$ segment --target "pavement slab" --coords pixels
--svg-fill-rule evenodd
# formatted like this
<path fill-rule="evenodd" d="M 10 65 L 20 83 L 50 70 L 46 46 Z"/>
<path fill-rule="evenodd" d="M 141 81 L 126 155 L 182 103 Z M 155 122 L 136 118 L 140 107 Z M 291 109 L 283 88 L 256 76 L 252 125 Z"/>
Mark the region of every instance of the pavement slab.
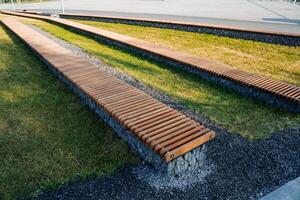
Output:
<path fill-rule="evenodd" d="M 298 178 L 287 183 L 283 186 L 274 191 L 259 200 L 299 200 L 300 198 L 300 177 L 298 177 Z"/>
<path fill-rule="evenodd" d="M 108 1 L 104 0 L 69 0 L 64 2 L 66 12 L 80 13 L 97 14 L 101 15 L 105 13 L 110 15 L 130 17 L 153 18 L 192 22 L 207 23 L 211 23 L 223 25 L 234 25 L 243 26 L 251 28 L 260 28 L 264 27 L 278 31 L 287 31 L 294 33 L 300 32 L 300 6 L 295 6 L 289 3 L 277 0 L 272 1 L 268 0 L 216 0 L 212 1 L 202 0 L 191 0 L 187 1 L 183 0 L 112 0 Z M 59 12 L 61 11 L 61 6 L 59 1 L 49 1 L 51 2 L 18 4 L 14 5 L 18 9 L 32 9 Z M 11 4 L 0 5 L 0 9 L 13 9 Z"/>

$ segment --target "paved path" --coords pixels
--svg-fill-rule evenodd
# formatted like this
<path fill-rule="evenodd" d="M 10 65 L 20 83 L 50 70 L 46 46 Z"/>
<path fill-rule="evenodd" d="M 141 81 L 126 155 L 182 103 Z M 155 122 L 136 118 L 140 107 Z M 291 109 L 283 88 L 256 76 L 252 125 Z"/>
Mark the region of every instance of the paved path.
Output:
<path fill-rule="evenodd" d="M 161 19 L 168 19 L 181 21 L 210 23 L 226 25 L 234 25 L 251 28 L 263 28 L 278 31 L 296 33 L 300 33 L 300 6 L 294 6 L 290 4 L 279 1 L 238 0 L 216 0 L 212 1 L 202 0 L 189 0 L 188 4 L 185 0 L 178 0 L 174 1 L 168 0 L 90 0 L 66 0 L 65 5 L 66 11 L 74 13 L 104 14 L 109 15 Z M 41 4 L 24 4 L 16 7 L 20 9 L 33 9 L 53 11 L 59 11 L 60 7 L 60 3 L 57 1 L 53 1 Z M 0 9 L 9 9 L 13 8 L 9 5 L 0 6 Z"/>
<path fill-rule="evenodd" d="M 66 13 L 89 14 L 101 15 L 112 16 L 123 17 L 146 18 L 150 19 L 169 20 L 188 22 L 204 23 L 211 24 L 220 25 L 233 26 L 237 26 L 243 28 L 263 29 L 264 30 L 276 31 L 292 33 L 300 33 L 300 25 L 285 23 L 271 23 L 267 22 L 245 21 L 240 20 L 222 19 L 202 17 L 194 17 L 182 16 L 172 15 L 150 14 L 136 13 L 116 12 L 104 11 L 82 10 L 66 10 Z M 45 10 L 41 10 L 37 9 L 37 11 L 41 11 L 51 13 L 58 13 L 61 11 L 52 9 Z"/>
<path fill-rule="evenodd" d="M 289 182 L 283 186 L 272 192 L 266 196 L 260 199 L 261 200 L 300 200 L 300 177 L 298 177 L 298 178 L 294 180 Z"/>

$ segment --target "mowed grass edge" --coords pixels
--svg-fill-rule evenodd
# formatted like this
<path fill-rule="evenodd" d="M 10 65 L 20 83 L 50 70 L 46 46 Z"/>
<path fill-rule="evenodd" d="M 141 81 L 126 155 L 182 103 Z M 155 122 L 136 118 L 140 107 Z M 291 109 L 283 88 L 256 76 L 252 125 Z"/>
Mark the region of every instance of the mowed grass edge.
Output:
<path fill-rule="evenodd" d="M 56 188 L 63 183 L 95 176 L 109 175 L 117 169 L 124 165 L 138 164 L 138 159 L 130 151 L 126 143 L 117 138 L 113 131 L 99 119 L 97 115 L 91 111 L 77 99 L 73 93 L 50 73 L 26 46 L 2 25 L 0 25 L 0 199 L 30 198 L 45 190 Z"/>

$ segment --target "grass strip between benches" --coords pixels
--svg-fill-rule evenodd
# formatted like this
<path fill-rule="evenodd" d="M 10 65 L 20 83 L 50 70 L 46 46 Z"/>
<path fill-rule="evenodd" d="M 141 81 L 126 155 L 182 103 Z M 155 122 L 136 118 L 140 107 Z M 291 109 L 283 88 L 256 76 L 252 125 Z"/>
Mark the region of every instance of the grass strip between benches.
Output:
<path fill-rule="evenodd" d="M 249 139 L 257 139 L 269 136 L 274 132 L 286 128 L 291 128 L 300 125 L 300 115 L 292 114 L 282 110 L 274 108 L 265 104 L 237 94 L 234 92 L 221 88 L 183 70 L 171 68 L 165 65 L 147 60 L 135 55 L 133 55 L 126 51 L 105 45 L 86 36 L 74 33 L 62 27 L 38 20 L 25 20 L 29 23 L 34 24 L 59 38 L 76 45 L 87 51 L 87 52 L 112 66 L 132 76 L 141 81 L 148 86 L 156 89 L 168 95 L 178 102 L 220 124 L 232 131 L 241 135 Z"/>

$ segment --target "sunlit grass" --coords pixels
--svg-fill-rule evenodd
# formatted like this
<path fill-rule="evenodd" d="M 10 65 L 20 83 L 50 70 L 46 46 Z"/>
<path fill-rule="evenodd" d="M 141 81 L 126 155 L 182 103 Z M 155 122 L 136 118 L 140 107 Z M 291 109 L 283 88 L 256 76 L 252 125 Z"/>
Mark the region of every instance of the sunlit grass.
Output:
<path fill-rule="evenodd" d="M 181 31 L 166 29 L 162 29 L 150 27 L 145 27 L 133 25 L 120 24 L 82 20 L 73 20 L 75 21 L 108 30 L 132 36 L 137 38 L 164 45 L 176 50 L 184 52 L 208 59 L 215 60 L 252 73 L 270 77 L 292 83 L 300 86 L 300 47 L 290 47 L 279 45 L 268 44 L 260 42 L 222 37 L 208 34 L 203 34 Z"/>

